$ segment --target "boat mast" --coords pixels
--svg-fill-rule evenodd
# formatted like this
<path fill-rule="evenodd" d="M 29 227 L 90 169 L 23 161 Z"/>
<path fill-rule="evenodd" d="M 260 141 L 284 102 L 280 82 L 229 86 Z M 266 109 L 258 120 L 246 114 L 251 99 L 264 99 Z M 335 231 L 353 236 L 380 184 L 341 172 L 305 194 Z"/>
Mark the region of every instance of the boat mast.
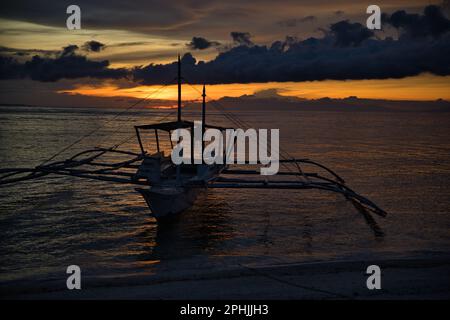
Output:
<path fill-rule="evenodd" d="M 178 127 L 182 126 L 181 125 L 181 63 L 180 56 L 178 53 L 178 73 L 177 77 L 178 83 L 178 118 L 177 116 L 178 123 Z M 180 165 L 176 165 L 176 181 L 178 184 L 181 183 L 181 167 Z"/>
<path fill-rule="evenodd" d="M 181 122 L 181 63 L 180 56 L 178 53 L 178 77 L 177 75 L 178 83 L 178 122 Z"/>
<path fill-rule="evenodd" d="M 202 100 L 202 150 L 201 148 L 202 156 L 202 161 L 203 159 L 203 153 L 205 145 L 204 139 L 203 139 L 205 131 L 206 121 L 205 123 L 206 111 L 206 100 L 205 102 L 206 96 L 205 89 L 205 85 L 203 85 Z"/>

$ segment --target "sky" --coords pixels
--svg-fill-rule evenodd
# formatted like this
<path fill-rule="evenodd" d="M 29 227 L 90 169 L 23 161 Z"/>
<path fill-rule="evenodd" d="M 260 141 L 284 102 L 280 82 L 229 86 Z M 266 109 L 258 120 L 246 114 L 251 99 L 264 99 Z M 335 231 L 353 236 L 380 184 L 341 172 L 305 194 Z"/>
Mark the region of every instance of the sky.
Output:
<path fill-rule="evenodd" d="M 212 0 L 178 1 L 84 1 L 29 1 L 16 0 L 2 4 L 0 15 L 0 103 L 81 106 L 118 106 L 131 100 L 151 96 L 155 105 L 170 105 L 159 100 L 175 100 L 176 86 L 170 85 L 156 97 L 150 95 L 161 86 L 171 82 L 176 74 L 176 58 L 179 53 L 182 57 L 183 75 L 196 89 L 206 82 L 209 97 L 216 99 L 226 96 L 236 97 L 263 92 L 274 92 L 278 95 L 312 99 L 324 97 L 339 98 L 354 96 L 365 98 L 403 100 L 423 100 L 450 99 L 450 34 L 449 1 L 398 0 L 376 1 L 383 14 L 382 30 L 373 31 L 366 28 L 367 8 L 372 2 L 343 0 L 333 1 L 316 0 L 268 1 L 216 1 Z M 66 26 L 66 7 L 76 3 L 81 9 L 81 30 L 68 30 Z M 184 90 L 184 99 L 189 100 L 199 99 L 198 91 Z"/>

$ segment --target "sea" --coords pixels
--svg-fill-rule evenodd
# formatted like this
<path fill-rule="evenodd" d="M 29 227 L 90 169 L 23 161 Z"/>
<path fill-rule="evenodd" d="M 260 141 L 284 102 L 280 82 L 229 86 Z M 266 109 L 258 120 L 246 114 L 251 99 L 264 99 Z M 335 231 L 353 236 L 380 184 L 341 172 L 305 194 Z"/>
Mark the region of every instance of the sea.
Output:
<path fill-rule="evenodd" d="M 211 189 L 202 194 L 194 206 L 169 223 L 157 224 L 144 200 L 133 185 L 83 179 L 70 176 L 49 176 L 0 187 L 0 282 L 2 288 L 16 286 L 46 288 L 46 283 L 57 283 L 64 288 L 67 267 L 74 264 L 81 268 L 83 277 L 111 285 L 135 276 L 165 277 L 245 266 L 279 265 L 323 261 L 398 259 L 419 255 L 432 257 L 450 253 L 450 113 L 400 110 L 307 110 L 275 106 L 257 109 L 231 107 L 227 111 L 255 128 L 280 129 L 280 146 L 292 157 L 310 159 L 324 164 L 338 173 L 352 189 L 369 198 L 388 213 L 385 218 L 372 214 L 383 235 L 374 233 L 363 214 L 341 195 L 314 190 Z M 34 167 L 57 154 L 53 161 L 66 159 L 85 149 L 121 144 L 117 149 L 139 151 L 138 143 L 134 133 L 134 125 L 175 120 L 174 109 L 144 109 L 66 108 L 27 106 L 1 106 L 0 111 L 0 168 L 21 167 Z M 225 126 L 230 124 L 221 110 L 208 110 L 207 123 Z M 199 109 L 185 109 L 182 116 L 189 120 L 200 119 Z M 160 136 L 162 147 L 169 147 L 168 137 Z M 143 137 L 150 148 L 155 146 L 149 137 Z M 312 172 L 314 168 L 305 166 L 303 170 Z M 70 148 L 59 154 L 61 150 L 73 144 Z"/>

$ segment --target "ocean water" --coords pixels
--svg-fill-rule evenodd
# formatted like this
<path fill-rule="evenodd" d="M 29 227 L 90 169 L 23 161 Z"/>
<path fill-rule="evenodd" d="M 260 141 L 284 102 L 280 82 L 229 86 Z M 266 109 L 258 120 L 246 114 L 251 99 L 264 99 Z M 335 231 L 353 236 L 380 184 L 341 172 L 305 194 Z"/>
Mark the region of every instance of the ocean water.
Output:
<path fill-rule="evenodd" d="M 218 189 L 208 190 L 191 209 L 170 224 L 158 225 L 141 197 L 132 186 L 69 177 L 53 176 L 0 187 L 0 282 L 4 284 L 20 282 L 25 284 L 44 283 L 49 279 L 65 279 L 67 265 L 79 265 L 84 275 L 94 279 L 107 277 L 112 285 L 117 277 L 139 274 L 160 276 L 192 271 L 217 270 L 236 266 L 353 259 L 399 258 L 419 254 L 435 255 L 450 252 L 450 117 L 448 113 L 383 111 L 377 112 L 351 111 L 305 111 L 281 107 L 273 108 L 232 110 L 242 119 L 258 128 L 279 128 L 281 147 L 295 157 L 312 159 L 323 163 L 339 173 L 353 189 L 368 197 L 389 213 L 386 219 L 373 215 L 385 236 L 375 236 L 362 215 L 341 196 L 320 191 Z M 113 119 L 119 110 L 75 108 L 0 107 L 0 167 L 24 167 L 37 165 L 80 137 L 100 127 L 101 129 L 58 157 L 63 159 L 92 146 L 110 146 L 130 138 L 120 149 L 137 150 L 137 142 L 133 136 L 133 125 L 156 122 L 171 111 L 164 110 L 130 110 Z M 226 126 L 226 119 L 216 110 L 208 113 L 208 122 Z M 185 117 L 192 119 L 200 117 L 198 112 L 185 110 Z"/>

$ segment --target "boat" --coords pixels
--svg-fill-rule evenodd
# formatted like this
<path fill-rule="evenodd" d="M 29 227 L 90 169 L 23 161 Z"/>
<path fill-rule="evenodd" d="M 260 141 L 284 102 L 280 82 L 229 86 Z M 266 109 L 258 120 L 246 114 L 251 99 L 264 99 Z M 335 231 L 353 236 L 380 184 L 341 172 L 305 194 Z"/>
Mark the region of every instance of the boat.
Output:
<path fill-rule="evenodd" d="M 226 164 L 207 164 L 202 161 L 198 164 L 184 164 L 174 165 L 170 156 L 165 156 L 160 149 L 159 132 L 164 131 L 170 134 L 175 130 L 180 129 L 186 129 L 190 131 L 193 140 L 194 135 L 195 123 L 190 121 L 182 120 L 181 85 L 181 63 L 179 55 L 178 57 L 178 72 L 177 79 L 178 91 L 177 120 L 172 122 L 165 122 L 153 124 L 135 126 L 136 135 L 140 148 L 143 159 L 133 179 L 138 181 L 143 179 L 149 184 L 148 188 L 135 188 L 144 198 L 153 216 L 158 220 L 164 220 L 174 216 L 190 208 L 195 202 L 199 194 L 205 190 L 207 185 L 217 179 L 222 171 L 226 168 Z M 153 154 L 146 150 L 140 134 L 142 130 L 153 131 L 156 142 L 156 149 Z M 225 132 L 226 128 L 206 124 L 206 90 L 203 85 L 202 100 L 202 125 L 201 129 L 202 137 L 206 129 L 212 128 Z M 194 148 L 191 148 L 191 162 L 194 162 Z M 191 143 L 192 147 L 194 143 L 192 139 Z"/>
<path fill-rule="evenodd" d="M 169 220 L 192 207 L 200 193 L 208 189 L 221 189 L 225 188 L 238 189 L 285 189 L 292 190 L 317 189 L 341 194 L 354 205 L 357 210 L 361 212 L 369 225 L 378 237 L 384 233 L 370 214 L 371 212 L 386 218 L 387 213 L 370 200 L 351 189 L 339 175 L 324 165 L 306 158 L 293 158 L 285 151 L 279 162 L 286 170 L 280 171 L 275 175 L 276 179 L 261 178 L 260 171 L 248 168 L 244 169 L 230 164 L 206 164 L 202 154 L 200 163 L 192 162 L 192 164 L 174 164 L 169 155 L 165 155 L 160 146 L 159 134 L 162 130 L 170 135 L 174 130 L 181 129 L 193 131 L 196 123 L 182 119 L 181 87 L 182 82 L 180 57 L 178 56 L 178 68 L 177 81 L 178 89 L 177 120 L 134 126 L 137 141 L 140 149 L 139 153 L 118 149 L 120 144 L 107 148 L 96 148 L 83 151 L 67 159 L 60 161 L 51 161 L 62 152 L 82 139 L 79 139 L 44 162 L 33 168 L 0 168 L 0 186 L 43 177 L 52 174 L 73 176 L 82 178 L 134 185 L 136 190 L 143 196 L 150 210 L 151 215 L 159 222 Z M 211 128 L 222 131 L 230 129 L 212 125 L 206 123 L 206 90 L 204 84 L 202 94 L 202 112 L 201 127 L 202 133 Z M 156 150 L 146 150 L 142 135 L 140 134 L 144 132 L 153 132 L 156 143 Z M 113 163 L 100 161 L 104 154 L 117 153 L 131 157 L 124 161 Z M 237 119 L 223 110 L 228 119 L 237 125 L 242 125 L 243 121 Z M 304 166 L 320 169 L 321 173 L 314 171 L 305 171 Z M 192 147 L 190 158 L 194 160 L 194 152 Z"/>

